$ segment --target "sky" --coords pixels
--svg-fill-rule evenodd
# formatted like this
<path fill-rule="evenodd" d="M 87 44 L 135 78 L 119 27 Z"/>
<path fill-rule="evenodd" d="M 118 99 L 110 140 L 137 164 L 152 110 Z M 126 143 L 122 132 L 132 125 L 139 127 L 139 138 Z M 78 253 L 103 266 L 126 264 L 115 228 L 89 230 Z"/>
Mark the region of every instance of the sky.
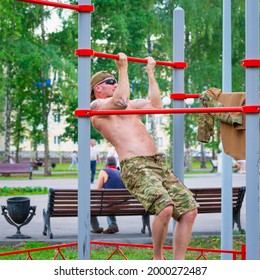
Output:
<path fill-rule="evenodd" d="M 51 12 L 51 17 L 46 23 L 46 28 L 49 33 L 61 30 L 62 26 L 62 22 L 57 13 L 58 9 L 56 8 L 50 7 L 46 7 L 46 9 L 48 8 Z M 73 11 L 65 9 L 63 9 L 62 17 L 65 18 L 69 16 Z"/>

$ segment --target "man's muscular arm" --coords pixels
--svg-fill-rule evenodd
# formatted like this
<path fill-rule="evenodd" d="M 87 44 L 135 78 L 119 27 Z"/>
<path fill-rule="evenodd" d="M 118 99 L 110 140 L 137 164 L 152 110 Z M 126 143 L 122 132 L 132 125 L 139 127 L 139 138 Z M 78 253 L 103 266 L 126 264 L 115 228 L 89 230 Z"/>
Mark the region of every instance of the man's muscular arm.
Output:
<path fill-rule="evenodd" d="M 98 103 L 99 105 L 99 100 L 93 100 L 95 101 L 91 102 L 90 107 L 91 110 L 98 110 L 99 108 Z"/>
<path fill-rule="evenodd" d="M 155 77 L 154 72 L 156 64 L 155 60 L 151 57 L 147 57 L 148 62 L 146 68 L 147 73 L 148 77 L 149 88 L 148 91 L 148 98 L 146 99 L 136 99 L 131 101 L 131 108 L 134 109 L 161 109 L 162 107 L 162 103 L 160 94 L 160 90 Z"/>
<path fill-rule="evenodd" d="M 130 88 L 128 74 L 128 63 L 127 56 L 123 53 L 119 53 L 119 59 L 115 61 L 118 71 L 118 84 L 114 94 L 112 98 L 112 102 L 113 102 L 115 107 L 119 109 L 126 109 L 128 105 L 128 101 L 130 97 Z"/>
<path fill-rule="evenodd" d="M 158 108 L 158 109 L 162 108 L 162 103 L 160 94 L 160 90 L 155 77 L 154 73 L 156 64 L 155 60 L 151 57 L 148 57 L 147 59 L 148 61 L 146 69 L 148 77 L 149 88 L 148 91 L 148 99 L 150 102 L 153 108 Z"/>
<path fill-rule="evenodd" d="M 90 106 L 91 110 L 106 110 L 125 109 L 129 106 L 128 105 L 130 94 L 130 88 L 127 68 L 128 66 L 127 56 L 123 53 L 119 53 L 119 59 L 115 61 L 118 71 L 118 83 L 112 97 L 110 97 L 102 99 L 97 99 L 92 102 Z"/>
<path fill-rule="evenodd" d="M 106 99 L 97 99 L 93 101 L 90 105 L 90 109 L 93 110 L 105 110 L 122 109 L 126 109 L 128 105 L 128 98 L 126 98 L 119 96 L 117 100 L 111 97 Z"/>
<path fill-rule="evenodd" d="M 116 102 L 115 101 L 115 106 L 119 108 L 120 109 L 126 109 L 128 105 L 128 98 L 127 98 L 120 96 Z"/>

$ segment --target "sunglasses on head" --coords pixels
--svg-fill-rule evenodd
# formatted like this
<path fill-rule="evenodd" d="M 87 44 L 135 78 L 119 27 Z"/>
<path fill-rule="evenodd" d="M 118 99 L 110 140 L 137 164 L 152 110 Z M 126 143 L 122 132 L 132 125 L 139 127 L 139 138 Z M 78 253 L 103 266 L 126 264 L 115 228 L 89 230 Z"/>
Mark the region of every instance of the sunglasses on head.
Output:
<path fill-rule="evenodd" d="M 113 85 L 117 83 L 116 79 L 112 78 L 111 78 L 109 79 L 108 79 L 97 84 L 98 85 L 100 85 L 104 83 L 109 85 Z"/>

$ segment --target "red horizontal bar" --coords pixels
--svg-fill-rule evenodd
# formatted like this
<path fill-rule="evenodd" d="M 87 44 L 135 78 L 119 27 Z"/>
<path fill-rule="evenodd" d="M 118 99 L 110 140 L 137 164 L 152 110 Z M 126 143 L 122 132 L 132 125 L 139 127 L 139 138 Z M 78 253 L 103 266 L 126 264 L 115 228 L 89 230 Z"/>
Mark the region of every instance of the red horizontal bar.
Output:
<path fill-rule="evenodd" d="M 260 67 L 260 59 L 246 59 L 242 60 L 242 66 L 245 67 Z"/>
<path fill-rule="evenodd" d="M 195 113 L 211 113 L 232 112 L 255 113 L 260 113 L 260 106 L 258 105 L 250 105 L 252 106 L 232 107 L 219 107 L 197 108 L 183 108 L 161 109 L 152 109 L 130 110 L 101 110 L 99 111 L 83 109 L 78 109 L 74 111 L 74 115 L 80 117 L 90 117 L 96 115 L 132 115 L 137 114 L 135 115 L 154 114 L 172 114 Z"/>
<path fill-rule="evenodd" d="M 259 113 L 260 111 L 260 106 L 256 105 L 251 105 L 253 106 L 231 107 L 219 107 L 197 108 L 183 108 L 161 109 L 152 109 L 130 110 L 101 110 L 99 111 L 83 109 L 78 109 L 74 111 L 74 115 L 80 117 L 89 117 L 97 115 L 131 115 L 160 114 L 173 114 L 196 113 L 212 113 L 231 112 L 254 113 Z"/>
<path fill-rule="evenodd" d="M 62 8 L 74 10 L 80 12 L 94 12 L 94 6 L 90 5 L 78 5 L 64 4 L 56 2 L 49 1 L 43 0 L 19 0 L 17 1 L 30 3 L 35 4 L 37 4 Z"/>
<path fill-rule="evenodd" d="M 178 99 L 176 100 L 182 100 L 190 98 L 199 98 L 200 96 L 200 94 L 193 94 L 177 93 L 171 93 L 170 95 L 170 99 L 174 100 Z"/>
<path fill-rule="evenodd" d="M 119 59 L 119 55 L 111 54 L 100 52 L 95 52 L 94 50 L 90 49 L 78 49 L 75 51 L 75 55 L 80 56 L 92 56 L 110 59 L 114 59 L 117 60 Z M 185 62 L 176 62 L 162 61 L 158 61 L 157 59 L 156 64 L 159 65 L 164 66 L 168 66 L 174 68 L 182 68 L 182 69 L 187 67 L 187 63 Z M 128 61 L 131 62 L 142 63 L 147 64 L 147 59 L 138 58 L 132 57 L 127 57 Z"/>

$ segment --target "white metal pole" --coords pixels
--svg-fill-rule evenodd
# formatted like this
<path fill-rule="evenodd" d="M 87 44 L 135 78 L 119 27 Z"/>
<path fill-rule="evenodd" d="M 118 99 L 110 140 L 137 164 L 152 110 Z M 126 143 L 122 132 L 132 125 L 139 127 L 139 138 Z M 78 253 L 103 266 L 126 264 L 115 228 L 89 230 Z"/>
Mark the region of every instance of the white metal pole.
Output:
<path fill-rule="evenodd" d="M 184 114 L 173 114 L 173 151 L 172 164 L 174 172 L 178 178 L 182 181 L 184 181 L 184 153 L 183 155 L 184 147 Z M 173 61 L 184 61 L 184 10 L 178 6 L 173 13 Z M 184 93 L 184 69 L 177 69 L 179 68 L 173 70 L 173 92 L 180 93 Z M 184 100 L 174 100 L 173 107 L 180 108 L 184 107 Z M 176 223 L 177 222 L 173 221 L 173 232 L 175 227 Z M 174 239 L 173 241 L 173 247 L 174 245 Z"/>
<path fill-rule="evenodd" d="M 260 229 L 259 196 L 259 156 L 260 152 L 259 145 L 260 136 L 259 135 L 260 131 L 259 124 L 259 114 L 247 114 L 246 117 L 246 255 L 248 260 L 253 260 L 260 259 Z M 259 59 L 259 0 L 246 0 L 246 59 Z M 246 70 L 246 105 L 252 105 L 259 104 L 259 67 L 248 67 Z"/>
<path fill-rule="evenodd" d="M 90 183 L 90 176 L 85 175 L 90 173 L 90 118 L 80 118 L 79 116 L 78 123 L 78 199 L 78 259 L 83 260 L 90 259 Z M 90 66 L 90 57 L 80 56 L 78 58 L 78 109 L 90 109 L 90 77 L 91 73 Z M 91 13 L 80 12 L 78 16 L 78 49 L 91 48 Z M 87 5 L 91 4 L 91 0 L 79 0 L 79 5 Z"/>
<path fill-rule="evenodd" d="M 222 201 L 221 199 L 222 207 L 221 232 L 221 249 L 232 249 L 233 224 L 232 219 L 232 158 L 226 154 L 222 151 L 222 179 L 221 183 L 222 189 Z M 222 49 L 222 92 L 232 92 L 232 72 L 231 39 L 231 0 L 223 0 L 223 23 L 222 30 L 223 34 Z M 223 260 L 232 259 L 231 254 L 221 254 L 221 257 Z"/>
<path fill-rule="evenodd" d="M 173 154 L 173 168 L 175 173 L 178 178 L 182 181 L 184 180 L 184 154 L 183 156 L 184 148 L 184 114 L 174 114 L 173 117 Z M 173 48 L 173 55 L 174 61 L 184 61 L 184 10 L 179 7 L 174 10 L 174 21 Z M 173 70 L 173 81 L 174 85 L 173 92 L 180 93 L 184 93 L 184 69 L 177 68 Z M 174 100 L 173 107 L 178 108 L 184 108 L 184 100 Z"/>

